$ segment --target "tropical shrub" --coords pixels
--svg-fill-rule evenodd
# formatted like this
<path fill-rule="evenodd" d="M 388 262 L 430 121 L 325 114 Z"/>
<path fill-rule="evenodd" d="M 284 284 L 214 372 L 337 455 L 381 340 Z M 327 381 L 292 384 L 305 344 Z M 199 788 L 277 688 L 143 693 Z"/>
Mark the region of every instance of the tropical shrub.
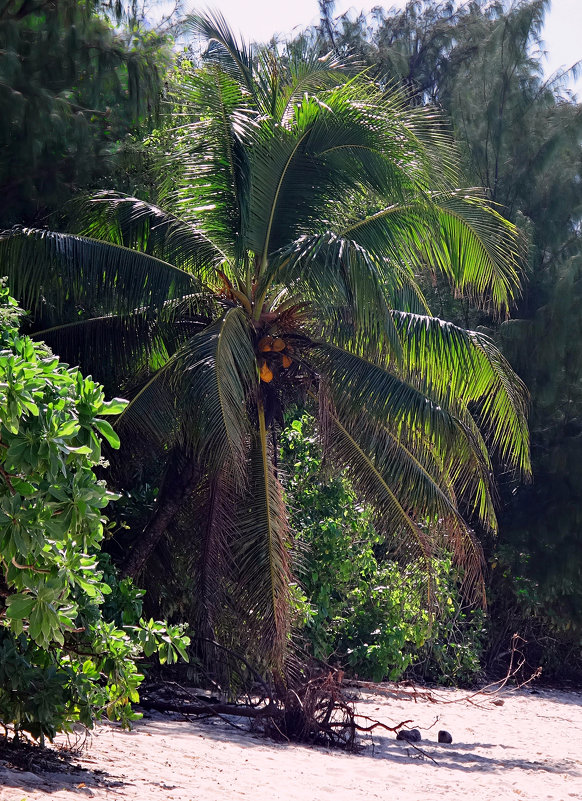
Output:
<path fill-rule="evenodd" d="M 130 704 L 138 700 L 137 689 L 143 677 L 137 666 L 138 658 L 158 652 L 162 661 L 173 662 L 188 644 L 181 627 L 140 620 L 140 591 L 134 589 L 129 579 L 118 582 L 110 569 L 106 580 L 98 557 L 104 533 L 103 509 L 115 497 L 95 474 L 96 467 L 106 467 L 101 454 L 102 438 L 117 449 L 120 439 L 103 416 L 119 414 L 127 402 L 120 400 L 106 401 L 101 387 L 88 377 L 62 363 L 46 346 L 18 333 L 20 311 L 3 285 L 0 291 L 0 599 L 0 722 L 37 737 L 48 736 L 78 720 L 89 726 L 102 711 L 126 724 L 136 717 Z M 106 596 L 119 609 L 119 614 L 102 615 Z"/>
<path fill-rule="evenodd" d="M 388 549 L 374 526 L 372 510 L 359 502 L 347 476 L 341 473 L 331 476 L 322 464 L 322 454 L 312 415 L 305 414 L 292 420 L 281 436 L 281 467 L 292 527 L 297 537 L 296 547 L 300 554 L 298 569 L 303 594 L 296 589 L 295 598 L 300 630 L 314 657 L 338 664 L 367 680 L 398 679 L 408 670 L 426 680 L 448 683 L 471 682 L 481 670 L 480 658 L 484 631 L 483 612 L 465 607 L 459 591 L 460 575 L 446 551 L 432 559 L 429 581 L 425 563 L 416 561 L 406 564 Z M 429 585 L 433 589 L 430 601 L 426 598 Z"/>

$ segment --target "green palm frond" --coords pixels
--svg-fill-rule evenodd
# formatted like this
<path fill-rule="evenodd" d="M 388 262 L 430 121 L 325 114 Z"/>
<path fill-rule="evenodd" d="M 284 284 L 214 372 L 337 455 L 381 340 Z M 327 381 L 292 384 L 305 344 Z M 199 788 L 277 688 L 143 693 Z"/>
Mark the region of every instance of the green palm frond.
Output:
<path fill-rule="evenodd" d="M 210 275 L 214 278 L 214 268 L 227 258 L 204 234 L 192 220 L 185 220 L 141 199 L 112 192 L 102 191 L 81 202 L 76 203 L 76 220 L 80 233 L 94 239 L 121 245 L 131 249 L 146 253 L 171 264 L 204 280 Z"/>
<path fill-rule="evenodd" d="M 376 196 L 389 197 L 396 203 L 422 196 L 434 182 L 435 161 L 440 159 L 439 175 L 447 175 L 448 150 L 443 145 L 438 154 L 419 149 L 415 121 L 408 113 L 404 99 L 396 92 L 386 95 L 373 94 L 367 99 L 361 95 L 370 94 L 369 86 L 354 81 L 340 85 L 318 97 L 304 96 L 284 126 L 273 119 L 262 126 L 263 133 L 251 151 L 252 182 L 251 191 L 261 215 L 252 217 L 248 244 L 265 259 L 266 255 L 283 247 L 305 232 L 313 233 L 313 225 L 335 216 L 338 224 L 345 223 L 352 202 L 355 214 L 359 212 L 354 200 L 360 198 L 360 205 L 377 202 Z"/>
<path fill-rule="evenodd" d="M 108 381 L 120 387 L 132 375 L 147 368 L 148 365 L 160 364 L 166 361 L 168 354 L 167 344 L 161 325 L 140 313 L 124 315 L 105 315 L 57 325 L 35 331 L 32 337 L 45 341 L 53 350 L 69 363 L 80 366 L 83 372 L 90 372 L 96 363 L 106 367 Z"/>
<path fill-rule="evenodd" d="M 398 541 L 413 541 L 415 545 L 415 556 L 423 558 L 428 564 L 432 550 L 430 538 L 420 527 L 411 513 L 411 509 L 404 506 L 379 466 L 375 462 L 374 456 L 365 450 L 361 442 L 355 439 L 335 415 L 331 415 L 328 425 L 333 443 L 333 447 L 328 444 L 327 450 L 344 466 L 349 469 L 349 474 L 363 498 L 371 504 L 376 512 L 377 526 L 394 537 Z"/>
<path fill-rule="evenodd" d="M 455 504 L 451 490 L 463 501 L 463 505 L 493 531 L 497 529 L 492 496 L 492 471 L 488 452 L 480 430 L 462 399 L 451 396 L 447 399 L 418 382 L 399 376 L 382 366 L 329 343 L 317 343 L 308 358 L 325 382 L 325 387 L 336 414 L 343 425 L 349 424 L 365 441 L 372 436 L 377 437 L 379 442 L 385 440 L 386 430 L 399 442 L 406 442 L 408 448 L 417 453 L 427 450 L 447 477 L 451 502 Z"/>
<path fill-rule="evenodd" d="M 58 323 L 79 308 L 91 314 L 106 314 L 127 315 L 159 308 L 169 299 L 188 293 L 196 292 L 199 287 L 195 278 L 183 270 L 152 256 L 119 246 L 79 236 L 34 229 L 23 229 L 0 234 L 0 261 L 13 291 L 25 307 L 35 313 L 42 309 L 43 318 L 54 319 Z"/>
<path fill-rule="evenodd" d="M 180 174 L 180 180 L 170 186 L 166 199 L 182 218 L 200 227 L 220 251 L 236 261 L 241 258 L 249 211 L 249 175 L 248 150 L 258 133 L 257 112 L 249 103 L 249 97 L 239 84 L 219 69 L 213 68 L 185 75 L 171 97 L 175 106 L 180 109 L 181 123 L 173 132 L 171 157 L 165 157 L 166 167 Z"/>
<path fill-rule="evenodd" d="M 244 468 L 251 426 L 246 405 L 257 385 L 256 360 L 247 318 L 238 307 L 226 312 L 223 317 L 190 339 L 178 352 L 171 371 L 173 384 L 188 423 L 186 434 L 202 461 L 216 470 L 228 463 L 239 480 L 244 484 Z"/>
<path fill-rule="evenodd" d="M 203 56 L 205 62 L 216 66 L 227 75 L 244 87 L 252 95 L 255 91 L 255 85 L 253 71 L 253 55 L 252 48 L 243 41 L 239 41 L 228 25 L 225 18 L 219 10 L 202 14 L 190 14 L 185 21 L 185 29 L 198 36 L 207 43 L 207 48 Z"/>
<path fill-rule="evenodd" d="M 223 317 L 189 338 L 160 368 L 143 382 L 118 420 L 117 428 L 127 427 L 158 442 L 166 439 L 179 442 L 183 448 L 193 452 L 211 474 L 228 464 L 240 483 L 245 484 L 244 466 L 246 459 L 250 426 L 246 407 L 247 401 L 257 383 L 255 355 L 249 335 L 248 325 L 240 309 L 232 308 Z"/>
<path fill-rule="evenodd" d="M 441 198 L 435 197 L 438 213 L 440 231 L 425 242 L 425 251 L 430 265 L 442 271 L 448 278 L 454 288 L 477 304 L 504 315 L 508 314 L 510 305 L 520 294 L 519 264 L 523 262 L 522 254 L 523 250 L 516 227 L 501 216 L 495 208 L 473 192 L 465 190 Z"/>
<path fill-rule="evenodd" d="M 415 377 L 415 383 L 426 388 L 432 397 L 452 408 L 464 407 L 469 410 L 483 432 L 489 449 L 496 451 L 501 461 L 527 478 L 531 472 L 527 421 L 528 391 L 491 339 L 485 334 L 459 328 L 451 323 L 427 316 L 393 312 L 394 321 L 402 343 L 404 368 L 407 375 Z"/>
<path fill-rule="evenodd" d="M 405 265 L 399 265 L 394 269 L 387 269 L 385 258 L 378 258 L 353 240 L 341 238 L 330 232 L 320 235 L 299 237 L 291 246 L 272 257 L 270 265 L 270 280 L 285 285 L 295 285 L 305 299 L 309 300 L 322 327 L 321 337 L 331 338 L 342 330 L 348 335 L 351 347 L 365 351 L 370 345 L 376 352 L 385 347 L 393 357 L 399 358 L 401 353 L 400 341 L 391 314 L 396 299 L 424 310 L 425 300 L 415 278 Z"/>
<path fill-rule="evenodd" d="M 452 412 L 427 394 L 382 366 L 330 343 L 313 343 L 307 360 L 320 375 L 324 376 L 335 407 L 340 417 L 357 416 L 360 410 L 371 414 L 384 425 L 388 421 L 395 432 L 402 428 L 427 437 L 444 449 L 456 434 L 456 423 Z"/>
<path fill-rule="evenodd" d="M 351 239 L 371 254 L 384 257 L 387 271 L 391 271 L 399 262 L 404 262 L 412 273 L 420 271 L 440 271 L 446 275 L 454 289 L 472 300 L 503 314 L 507 313 L 511 302 L 518 296 L 520 284 L 518 269 L 520 258 L 520 245 L 516 228 L 501 216 L 481 198 L 466 192 L 450 194 L 401 205 L 395 204 L 352 222 L 342 230 L 342 236 Z"/>
<path fill-rule="evenodd" d="M 376 527 L 397 549 L 403 547 L 415 558 L 422 558 L 430 570 L 430 557 L 436 547 L 444 545 L 465 572 L 465 588 L 472 592 L 481 585 L 482 550 L 459 511 L 461 497 L 457 497 L 457 490 L 464 491 L 458 480 L 458 456 L 451 453 L 439 453 L 435 445 L 406 430 L 392 431 L 389 420 L 384 426 L 362 409 L 358 416 L 350 415 L 342 420 L 333 403 L 329 386 L 325 383 L 320 389 L 320 423 L 326 453 L 347 470 L 359 494 L 371 504 L 375 512 Z M 483 484 L 487 497 L 490 519 L 484 518 L 494 529 L 495 517 L 489 490 L 489 478 L 485 477 Z"/>
<path fill-rule="evenodd" d="M 153 370 L 147 370 L 142 374 L 134 375 L 132 385 L 126 388 L 124 395 L 129 398 L 129 403 L 115 422 L 115 427 L 119 432 L 122 439 L 135 440 L 147 443 L 155 453 L 161 457 L 176 445 L 186 452 L 182 408 L 177 397 L 171 378 L 171 372 L 176 360 L 175 355 L 165 361 L 163 365 Z"/>
<path fill-rule="evenodd" d="M 302 100 L 305 95 L 318 94 L 323 90 L 327 90 L 348 80 L 351 61 L 339 57 L 336 53 L 332 52 L 322 56 L 311 48 L 305 48 L 301 52 L 295 49 L 288 59 L 288 74 L 280 79 L 283 85 L 276 102 L 273 115 L 285 126 L 289 124 L 295 108 Z M 280 72 L 278 64 L 274 64 L 274 68 Z"/>

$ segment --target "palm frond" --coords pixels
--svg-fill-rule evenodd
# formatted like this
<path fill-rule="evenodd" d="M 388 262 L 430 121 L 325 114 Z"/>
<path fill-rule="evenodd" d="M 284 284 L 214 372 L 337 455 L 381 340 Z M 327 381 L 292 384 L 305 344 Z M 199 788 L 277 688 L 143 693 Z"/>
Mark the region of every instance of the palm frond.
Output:
<path fill-rule="evenodd" d="M 129 403 L 115 422 L 115 428 L 120 432 L 122 440 L 144 442 L 148 443 L 148 447 L 161 458 L 174 446 L 179 446 L 182 450 L 187 451 L 185 439 L 183 407 L 173 385 L 171 372 L 175 365 L 177 353 L 156 369 L 144 371 L 141 376 L 133 375 L 132 385 L 126 388 L 125 394 L 129 399 Z"/>
<path fill-rule="evenodd" d="M 441 271 L 446 275 L 454 289 L 477 304 L 502 314 L 507 314 L 510 303 L 519 296 L 520 284 L 518 267 L 521 257 L 517 229 L 483 199 L 464 191 L 409 202 L 402 205 L 395 204 L 350 222 L 341 232 L 342 237 L 349 238 L 377 258 L 384 257 L 387 272 L 400 263 L 406 264 L 411 273 L 422 271 Z"/>
<path fill-rule="evenodd" d="M 220 11 L 216 10 L 212 12 L 189 14 L 184 23 L 185 29 L 202 38 L 207 44 L 207 48 L 203 55 L 203 59 L 206 63 L 218 66 L 224 73 L 243 85 L 250 94 L 254 93 L 255 84 L 253 74 L 253 50 L 243 40 L 239 41 L 228 25 L 224 16 Z"/>
<path fill-rule="evenodd" d="M 214 474 L 227 464 L 242 486 L 246 483 L 245 472 L 250 424 L 247 409 L 247 401 L 257 384 L 255 356 L 246 319 L 240 309 L 232 308 L 218 320 L 187 339 L 153 374 L 147 375 L 135 393 L 130 393 L 130 402 L 118 420 L 117 428 L 127 427 L 138 435 L 147 437 L 157 442 L 177 442 L 189 452 L 193 452 L 209 474 Z"/>
<path fill-rule="evenodd" d="M 167 343 L 160 325 L 141 313 L 122 315 L 107 315 L 80 320 L 34 331 L 33 338 L 44 341 L 67 362 L 79 366 L 83 372 L 92 372 L 97 379 L 119 387 L 127 381 L 129 377 L 146 369 L 149 364 L 162 364 L 168 357 Z"/>
<path fill-rule="evenodd" d="M 370 413 L 384 423 L 389 421 L 392 428 L 397 431 L 401 428 L 427 436 L 444 448 L 455 437 L 456 423 L 452 412 L 407 381 L 399 377 L 382 366 L 330 343 L 318 342 L 312 345 L 307 360 L 319 374 L 324 376 L 335 407 L 341 418 L 357 415 L 360 410 Z"/>
<path fill-rule="evenodd" d="M 426 241 L 423 245 L 430 265 L 442 271 L 449 279 L 453 287 L 477 304 L 503 315 L 508 315 L 510 305 L 520 294 L 519 264 L 523 261 L 523 246 L 520 242 L 517 227 L 502 217 L 496 209 L 474 193 L 467 191 L 459 191 L 442 198 L 435 197 L 440 231 L 437 235 Z"/>
<path fill-rule="evenodd" d="M 112 244 L 78 236 L 35 229 L 18 229 L 0 234 L 0 259 L 13 293 L 25 307 L 35 314 L 42 311 L 42 318 L 57 322 L 81 316 L 80 310 L 89 315 L 98 316 L 107 314 L 130 315 L 141 309 L 145 315 L 149 310 L 160 308 L 167 300 L 197 291 L 198 285 L 195 278 L 183 270 L 154 257 Z"/>
<path fill-rule="evenodd" d="M 230 470 L 226 464 L 223 469 L 205 478 L 198 489 L 196 500 L 195 518 L 192 522 L 196 539 L 195 556 L 192 561 L 192 568 L 195 573 L 197 589 L 195 603 L 196 616 L 201 634 L 215 640 L 217 626 L 221 625 L 224 611 L 228 604 L 227 589 L 236 578 L 236 568 L 231 551 L 239 536 L 239 532 L 236 526 L 236 517 L 233 513 L 233 505 L 237 492 L 236 482 Z"/>
<path fill-rule="evenodd" d="M 300 103 L 305 94 L 316 94 L 324 90 L 329 90 L 333 87 L 348 80 L 349 74 L 348 70 L 353 66 L 352 60 L 340 58 L 336 53 L 332 52 L 322 56 L 311 47 L 300 52 L 295 48 L 288 61 L 288 74 L 284 78 L 284 85 L 280 94 L 279 102 L 274 110 L 273 116 L 280 120 L 284 126 L 288 125 L 291 121 L 295 106 Z"/>
<path fill-rule="evenodd" d="M 339 226 L 349 221 L 351 206 L 355 219 L 361 216 L 362 206 L 378 205 L 378 197 L 389 198 L 396 204 L 422 197 L 434 183 L 436 175 L 446 175 L 449 153 L 444 146 L 435 154 L 419 147 L 414 115 L 410 115 L 403 97 L 396 92 L 386 95 L 370 94 L 370 85 L 351 81 L 316 96 L 306 95 L 293 106 L 293 113 L 284 126 L 274 119 L 261 124 L 262 136 L 258 138 L 250 154 L 252 179 L 251 190 L 253 198 L 249 244 L 265 260 L 267 255 L 284 247 L 299 236 L 310 233 L 324 221 L 335 220 Z M 439 161 L 439 169 L 435 174 L 435 160 Z"/>
<path fill-rule="evenodd" d="M 393 318 L 401 340 L 403 352 L 403 368 L 410 377 L 414 376 L 416 385 L 425 387 L 431 396 L 448 407 L 457 408 L 462 406 L 469 410 L 483 433 L 489 448 L 496 451 L 502 463 L 518 471 L 525 479 L 530 475 L 529 438 L 527 424 L 528 391 L 492 340 L 483 333 L 465 330 L 448 322 L 431 317 L 393 311 Z"/>
<path fill-rule="evenodd" d="M 383 430 L 388 429 L 396 440 L 413 444 L 415 453 L 427 449 L 441 464 L 441 469 L 459 497 L 463 497 L 463 505 L 492 530 L 496 530 L 496 520 L 492 500 L 492 475 L 490 459 L 483 437 L 469 410 L 462 400 L 451 395 L 448 399 L 430 391 L 422 381 L 416 381 L 410 375 L 402 377 L 383 366 L 329 343 L 316 343 L 307 360 L 324 380 L 326 389 L 338 417 L 344 423 L 351 421 L 355 426 L 358 420 L 375 421 L 377 436 L 384 437 Z M 364 440 L 372 432 L 362 429 Z"/>
<path fill-rule="evenodd" d="M 289 622 L 288 609 L 290 572 L 288 550 L 288 524 L 281 486 L 275 475 L 263 414 L 259 409 L 259 428 L 252 436 L 250 447 L 249 482 L 247 493 L 237 500 L 237 524 L 239 535 L 233 549 L 239 582 L 239 603 L 243 603 L 247 618 L 247 624 L 275 664 L 281 664 Z"/>
<path fill-rule="evenodd" d="M 117 244 L 152 255 L 204 280 L 210 275 L 214 276 L 214 268 L 226 259 L 226 255 L 215 246 L 192 220 L 185 220 L 141 199 L 113 192 L 103 191 L 75 204 L 75 217 L 80 233 L 92 238 Z"/>
<path fill-rule="evenodd" d="M 247 404 L 257 385 L 257 373 L 256 360 L 247 319 L 239 308 L 232 308 L 220 319 L 186 342 L 178 352 L 171 370 L 171 381 L 181 400 L 181 412 L 188 421 L 185 434 L 209 470 L 220 469 L 229 462 L 234 475 L 244 484 L 244 467 L 246 462 L 250 424 Z"/>
<path fill-rule="evenodd" d="M 405 269 L 386 270 L 384 264 L 359 245 L 350 240 L 343 239 L 330 232 L 320 235 L 300 237 L 288 247 L 271 258 L 268 274 L 263 283 L 275 282 L 282 285 L 293 285 L 311 305 L 321 328 L 321 336 L 329 337 L 343 330 L 354 348 L 363 348 L 371 343 L 376 350 L 386 349 L 395 358 L 399 358 L 401 353 L 400 341 L 391 316 L 392 300 L 401 299 L 406 295 L 416 299 L 416 305 L 423 305 L 424 299 L 412 275 Z"/>
<path fill-rule="evenodd" d="M 358 417 L 342 421 L 326 396 L 326 387 L 320 395 L 321 429 L 324 433 L 324 449 L 335 462 L 346 469 L 360 497 L 370 503 L 375 513 L 376 526 L 396 551 L 405 551 L 409 557 L 424 560 L 429 590 L 431 575 L 431 558 L 437 549 L 444 546 L 464 572 L 464 588 L 467 594 L 474 596 L 477 589 L 482 591 L 483 573 L 483 560 L 481 548 L 460 513 L 454 487 L 455 463 L 449 464 L 438 458 L 434 449 L 402 432 L 397 435 L 363 413 Z"/>
<path fill-rule="evenodd" d="M 250 204 L 249 149 L 258 133 L 257 113 L 246 91 L 230 76 L 217 67 L 185 74 L 179 86 L 175 87 L 171 99 L 179 114 L 180 125 L 172 132 L 171 155 L 164 156 L 164 167 L 175 179 L 168 188 L 166 199 L 182 218 L 199 228 L 232 261 L 240 260 L 244 251 Z"/>

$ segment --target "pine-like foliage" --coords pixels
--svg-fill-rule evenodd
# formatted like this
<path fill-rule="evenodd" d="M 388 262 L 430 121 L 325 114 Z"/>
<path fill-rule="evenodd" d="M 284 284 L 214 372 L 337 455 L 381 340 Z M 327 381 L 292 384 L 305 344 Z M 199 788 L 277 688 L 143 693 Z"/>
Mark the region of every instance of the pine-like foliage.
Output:
<path fill-rule="evenodd" d="M 134 22 L 130 31 L 121 20 L 106 16 L 108 3 L 94 0 L 0 0 L 0 225 L 37 221 L 60 207 L 80 187 L 93 186 L 105 175 L 111 172 L 124 137 L 139 130 L 159 109 L 163 75 L 168 58 L 166 36 L 141 28 Z"/>

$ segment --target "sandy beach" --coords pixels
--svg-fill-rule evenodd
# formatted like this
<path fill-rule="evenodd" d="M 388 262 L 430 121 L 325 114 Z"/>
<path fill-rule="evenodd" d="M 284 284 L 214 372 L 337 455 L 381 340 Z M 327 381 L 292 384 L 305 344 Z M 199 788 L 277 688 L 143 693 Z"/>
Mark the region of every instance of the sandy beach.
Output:
<path fill-rule="evenodd" d="M 363 749 L 356 754 L 292 744 L 277 744 L 235 729 L 222 721 L 189 721 L 155 712 L 128 733 L 111 724 L 98 725 L 76 763 L 85 769 L 67 773 L 17 770 L 0 761 L 0 800 L 5 801 L 70 801 L 83 798 L 106 799 L 161 799 L 165 801 L 218 801 L 241 798 L 256 801 L 287 801 L 310 798 L 319 801 L 357 801 L 369 798 L 390 801 L 430 801 L 440 799 L 471 801 L 508 801 L 517 797 L 529 801 L 582 799 L 582 693 L 524 689 L 502 693 L 503 705 L 478 697 L 467 703 L 467 692 L 456 690 L 431 691 L 436 700 L 390 697 L 397 689 L 385 684 L 383 694 L 369 691 L 359 692 L 358 712 L 393 725 L 410 719 L 421 731 L 420 751 L 385 731 L 362 740 Z M 438 730 L 447 729 L 453 736 L 453 744 L 438 744 Z"/>

